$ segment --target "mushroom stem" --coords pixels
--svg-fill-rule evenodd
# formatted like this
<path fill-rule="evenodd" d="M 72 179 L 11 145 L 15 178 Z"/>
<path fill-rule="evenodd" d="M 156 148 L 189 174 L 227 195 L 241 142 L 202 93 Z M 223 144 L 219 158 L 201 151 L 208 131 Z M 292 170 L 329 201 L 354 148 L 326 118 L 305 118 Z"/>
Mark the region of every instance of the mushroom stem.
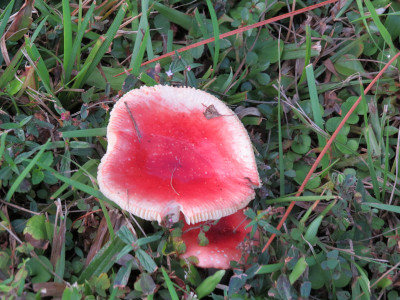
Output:
<path fill-rule="evenodd" d="M 139 129 L 137 123 L 136 123 L 132 113 L 127 103 L 125 101 L 124 103 L 127 109 L 129 115 L 133 124 L 138 137 L 139 142 L 140 142 L 142 137 Z"/>

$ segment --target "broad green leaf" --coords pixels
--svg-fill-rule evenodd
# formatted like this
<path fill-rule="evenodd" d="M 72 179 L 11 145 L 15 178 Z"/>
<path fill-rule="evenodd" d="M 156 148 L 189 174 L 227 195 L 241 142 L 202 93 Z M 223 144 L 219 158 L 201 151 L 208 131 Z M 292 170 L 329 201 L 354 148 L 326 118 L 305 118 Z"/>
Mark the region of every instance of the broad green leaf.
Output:
<path fill-rule="evenodd" d="M 216 288 L 217 284 L 219 284 L 222 278 L 225 274 L 225 270 L 220 270 L 208 277 L 196 288 L 196 293 L 198 297 L 198 299 L 201 299 L 206 296 L 210 294 Z"/>
<path fill-rule="evenodd" d="M 345 76 L 349 76 L 353 75 L 357 73 L 361 74 L 361 75 L 365 73 L 365 71 L 360 61 L 354 55 L 350 54 L 345 54 L 337 60 L 334 64 L 336 71 L 340 74 Z"/>

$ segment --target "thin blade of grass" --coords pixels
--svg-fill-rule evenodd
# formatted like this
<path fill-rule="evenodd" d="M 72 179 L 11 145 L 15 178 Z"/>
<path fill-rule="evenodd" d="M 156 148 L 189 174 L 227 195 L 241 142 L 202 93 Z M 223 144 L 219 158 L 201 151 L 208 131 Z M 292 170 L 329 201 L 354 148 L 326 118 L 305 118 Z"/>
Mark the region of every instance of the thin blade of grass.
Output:
<path fill-rule="evenodd" d="M 197 24 L 198 28 L 199 28 L 202 34 L 204 39 L 206 39 L 208 38 L 208 34 L 207 29 L 205 25 L 205 23 L 201 18 L 200 14 L 198 11 L 198 9 L 196 9 L 195 12 L 195 17 Z M 212 56 L 214 52 L 214 48 L 213 45 L 209 44 L 208 47 L 211 54 Z M 169 50 L 168 52 L 170 52 Z"/>
<path fill-rule="evenodd" d="M 65 64 L 64 69 L 65 71 L 65 82 L 69 81 L 74 63 L 74 60 L 78 58 L 79 51 L 81 46 L 81 42 L 84 35 L 90 19 L 92 17 L 94 9 L 95 9 L 95 2 L 93 2 L 89 9 L 86 13 L 85 17 L 83 21 L 78 28 L 78 31 L 73 43 L 71 51 L 72 52 L 65 52 L 66 56 L 70 53 L 69 64 Z M 65 63 L 65 59 L 64 62 Z"/>
<path fill-rule="evenodd" d="M 46 16 L 40 23 L 37 27 L 32 35 L 30 40 L 33 44 L 39 34 L 46 23 L 48 19 L 48 16 Z"/>
<path fill-rule="evenodd" d="M 172 282 L 164 268 L 165 267 L 161 267 L 161 270 L 166 284 L 171 298 L 173 300 L 179 300 L 179 298 L 175 290 Z"/>
<path fill-rule="evenodd" d="M 208 8 L 210 13 L 213 29 L 214 37 L 214 41 L 215 47 L 213 55 L 212 54 L 213 60 L 213 65 L 214 73 L 216 72 L 219 56 L 220 43 L 219 36 L 220 35 L 219 30 L 218 20 L 214 9 L 212 4 L 210 0 L 206 0 Z"/>
<path fill-rule="evenodd" d="M 0 77 L 0 88 L 4 88 L 10 81 L 14 76 L 22 61 L 23 53 L 22 51 L 25 47 L 25 43 L 24 43 L 17 52 L 12 59 L 10 63 L 4 71 Z"/>
<path fill-rule="evenodd" d="M 280 190 L 280 194 L 282 198 L 285 194 L 285 177 L 284 172 L 285 168 L 284 163 L 283 144 L 282 131 L 282 126 L 281 124 L 282 120 L 281 109 L 282 111 L 281 98 L 281 55 L 279 50 L 280 48 L 280 37 L 278 40 L 278 51 L 277 49 L 278 57 L 278 66 L 279 70 L 278 87 L 278 141 L 279 163 L 279 168 Z"/>
<path fill-rule="evenodd" d="M 7 131 L 2 132 L 0 140 L 0 162 L 2 159 L 2 157 L 5 150 L 5 144 L 6 138 L 8 134 L 8 132 L 11 130 L 7 130 Z"/>
<path fill-rule="evenodd" d="M 65 138 L 74 138 L 87 137 L 106 136 L 107 130 L 107 128 L 96 128 L 92 129 L 88 129 L 80 130 L 68 131 L 62 132 L 62 137 Z"/>
<path fill-rule="evenodd" d="M 17 178 L 10 188 L 6 196 L 6 201 L 10 201 L 13 195 L 19 186 L 35 165 L 43 154 L 50 142 L 50 138 L 41 148 L 39 151 L 26 167 Z"/>
<path fill-rule="evenodd" d="M 186 14 L 157 2 L 154 2 L 153 5 L 154 9 L 156 10 L 170 21 L 178 25 L 187 30 L 190 30 L 192 26 L 192 18 Z M 143 6 L 143 1 L 142 4 Z M 139 27 L 140 29 L 140 24 Z"/>
<path fill-rule="evenodd" d="M 145 35 L 144 33 L 143 39 L 140 44 L 139 51 L 137 55 L 132 61 L 134 62 L 131 73 L 136 76 L 138 76 L 143 59 L 146 47 L 147 41 L 149 40 L 149 36 L 150 36 L 148 28 L 145 29 Z M 136 43 L 135 46 L 136 48 Z"/>
<path fill-rule="evenodd" d="M 312 63 L 305 68 L 306 72 L 307 81 L 309 92 L 312 110 L 315 124 L 323 131 L 324 129 L 324 122 L 322 117 L 318 95 L 315 82 L 316 80 L 315 78 Z M 326 144 L 326 140 L 320 135 L 318 135 L 318 141 L 319 147 L 323 148 Z M 323 170 L 329 165 L 329 157 L 327 156 L 321 160 Z"/>
<path fill-rule="evenodd" d="M 148 31 L 148 21 L 147 17 L 148 5 L 148 0 L 142 0 L 142 15 L 140 19 L 139 26 L 136 37 L 134 47 L 132 53 L 132 58 L 130 64 L 131 73 L 136 76 L 138 75 L 143 58 L 145 46 L 147 45 L 147 41 L 148 37 L 146 37 Z"/>
<path fill-rule="evenodd" d="M 268 205 L 280 203 L 291 202 L 291 201 L 302 202 L 312 202 L 320 200 L 330 200 L 337 199 L 337 196 L 322 196 L 316 195 L 314 196 L 296 196 L 282 197 L 274 199 L 265 200 L 265 203 Z"/>
<path fill-rule="evenodd" d="M 311 31 L 310 26 L 308 23 L 306 26 L 306 44 L 305 59 L 304 66 L 301 77 L 300 76 L 299 84 L 301 84 L 304 80 L 306 77 L 306 67 L 309 66 L 311 54 Z M 315 86 L 315 83 L 314 84 Z"/>
<path fill-rule="evenodd" d="M 373 187 L 374 192 L 377 200 L 380 201 L 380 191 L 374 164 L 373 165 L 373 161 L 372 154 L 373 156 L 373 151 L 371 147 L 371 136 L 373 135 L 373 131 L 371 126 L 368 122 L 368 117 L 367 112 L 364 112 L 364 117 L 365 127 L 363 131 L 366 140 L 367 146 L 367 162 L 370 174 L 371 174 L 371 180 Z M 362 101 L 367 105 L 366 97 L 365 96 L 365 92 L 362 84 L 360 84 L 360 92 Z M 379 150 L 380 152 L 380 147 Z"/>
<path fill-rule="evenodd" d="M 399 206 L 391 205 L 380 203 L 363 202 L 362 205 L 364 205 L 368 206 L 382 210 L 389 211 L 395 213 L 400 214 L 400 208 Z"/>
<path fill-rule="evenodd" d="M 63 22 L 63 26 L 64 48 L 64 59 L 63 64 L 64 70 L 67 70 L 67 66 L 68 68 L 72 64 L 71 60 L 72 46 L 72 38 L 71 19 L 71 15 L 70 10 L 69 1 L 66 0 L 62 0 L 62 6 Z M 69 79 L 69 75 L 68 78 L 66 75 L 66 81 L 70 80 Z"/>
<path fill-rule="evenodd" d="M 87 175 L 93 174 L 92 173 L 97 167 L 99 163 L 99 161 L 95 159 L 90 159 L 90 160 L 86 162 L 83 166 L 79 167 L 79 170 L 74 173 L 71 177 L 71 179 L 81 183 L 86 183 L 91 178 Z M 55 199 L 59 197 L 68 187 L 69 185 L 65 182 L 59 189 L 50 196 L 50 199 Z"/>
<path fill-rule="evenodd" d="M 369 126 L 364 129 L 366 130 L 363 130 L 367 145 L 367 155 L 368 153 L 367 161 L 371 180 L 376 199 L 380 202 L 380 193 L 378 181 L 377 176 L 373 162 L 373 157 L 372 159 L 373 152 L 371 144 L 371 137 L 370 133 L 372 133 L 372 129 L 369 124 Z"/>
<path fill-rule="evenodd" d="M 76 77 L 71 80 L 71 82 L 74 81 L 73 87 L 71 88 L 76 89 L 77 89 L 81 87 L 85 82 L 85 77 L 88 72 L 90 68 L 93 64 L 95 59 L 98 54 L 100 48 L 104 42 L 105 40 L 103 36 L 101 36 L 96 42 L 94 45 L 85 61 L 85 62 L 82 68 L 76 76 Z"/>
<path fill-rule="evenodd" d="M 141 72 L 138 77 L 138 79 L 144 83 L 145 83 L 146 86 L 154 86 L 159 84 L 156 80 L 151 77 L 144 72 Z"/>

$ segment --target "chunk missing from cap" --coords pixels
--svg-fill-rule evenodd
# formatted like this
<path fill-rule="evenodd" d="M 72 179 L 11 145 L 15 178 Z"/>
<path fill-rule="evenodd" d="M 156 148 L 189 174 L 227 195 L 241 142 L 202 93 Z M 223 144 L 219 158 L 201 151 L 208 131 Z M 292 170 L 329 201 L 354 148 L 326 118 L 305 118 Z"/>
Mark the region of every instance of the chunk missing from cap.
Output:
<path fill-rule="evenodd" d="M 205 236 L 208 240 L 208 244 L 204 246 L 199 245 L 198 236 L 200 232 L 200 227 L 198 224 L 192 225 L 185 224 L 181 238 L 186 247 L 186 252 L 180 255 L 181 258 L 197 257 L 198 263 L 195 264 L 199 267 L 205 268 L 230 269 L 230 261 L 235 261 L 245 263 L 245 261 L 241 259 L 246 257 L 252 249 L 254 242 L 258 245 L 258 230 L 252 240 L 248 239 L 251 231 L 251 227 L 245 228 L 251 221 L 244 214 L 242 209 L 234 214 L 221 218 L 216 225 L 210 225 L 210 229 L 205 232 Z M 247 237 L 247 242 L 244 241 Z"/>
<path fill-rule="evenodd" d="M 261 185 L 250 140 L 246 130 L 238 118 L 224 103 L 208 93 L 191 88 L 178 88 L 160 85 L 133 90 L 122 97 L 113 108 L 107 129 L 108 147 L 106 155 L 102 159 L 98 173 L 98 180 L 101 192 L 124 209 L 146 220 L 156 220 L 160 223 L 166 216 L 170 216 L 175 223 L 178 219 L 181 210 L 188 224 L 219 218 L 231 214 L 244 207 L 253 199 L 255 194 L 252 188 Z"/>

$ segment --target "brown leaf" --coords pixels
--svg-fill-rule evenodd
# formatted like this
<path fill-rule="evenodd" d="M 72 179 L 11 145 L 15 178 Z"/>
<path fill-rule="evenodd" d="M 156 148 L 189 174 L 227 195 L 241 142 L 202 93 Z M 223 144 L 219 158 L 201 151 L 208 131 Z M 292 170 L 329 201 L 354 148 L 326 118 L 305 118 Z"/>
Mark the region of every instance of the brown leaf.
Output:
<path fill-rule="evenodd" d="M 211 120 L 210 119 L 222 116 L 217 110 L 213 104 L 208 106 L 207 106 L 205 111 L 203 113 L 207 120 Z"/>
<path fill-rule="evenodd" d="M 40 291 L 41 296 L 46 297 L 61 297 L 66 287 L 67 286 L 63 283 L 53 282 L 46 282 L 42 283 L 37 283 L 33 284 L 33 290 L 36 292 Z"/>
<path fill-rule="evenodd" d="M 35 0 L 26 0 L 22 6 L 19 11 L 15 16 L 13 21 L 5 34 L 5 39 L 12 41 L 17 41 L 24 36 L 24 35 L 29 29 L 32 23 L 32 13 Z"/>
<path fill-rule="evenodd" d="M 244 117 L 249 115 L 261 117 L 261 114 L 257 107 L 246 107 L 240 106 L 235 109 L 235 113 L 236 113 L 239 119 L 241 119 Z"/>
<path fill-rule="evenodd" d="M 27 233 L 25 233 L 25 240 L 30 243 L 30 244 L 36 248 L 39 248 L 44 250 L 48 248 L 49 242 L 50 241 L 44 240 L 38 240 L 34 238 L 31 234 Z"/>
<path fill-rule="evenodd" d="M 95 238 L 91 245 L 85 264 L 86 267 L 93 258 L 102 247 L 109 239 L 109 233 L 105 217 L 103 217 L 97 230 L 97 233 Z M 113 227 L 114 231 L 116 231 L 124 225 L 128 226 L 129 222 L 122 215 L 118 210 L 110 210 L 109 213 L 111 223 Z"/>

